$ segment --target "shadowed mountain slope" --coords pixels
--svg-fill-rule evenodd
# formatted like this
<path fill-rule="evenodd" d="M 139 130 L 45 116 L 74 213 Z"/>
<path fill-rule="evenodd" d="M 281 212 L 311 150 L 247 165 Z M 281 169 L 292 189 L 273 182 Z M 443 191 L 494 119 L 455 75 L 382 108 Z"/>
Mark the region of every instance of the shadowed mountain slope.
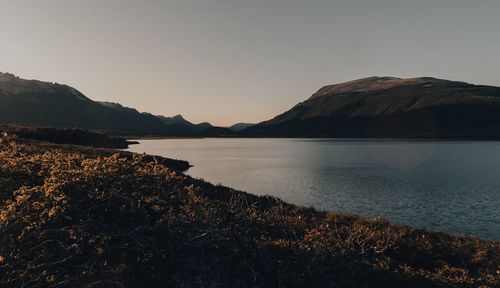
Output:
<path fill-rule="evenodd" d="M 244 134 L 257 136 L 302 137 L 376 137 L 435 138 L 497 138 L 500 134 L 500 88 L 432 78 L 418 78 L 402 79 L 391 77 L 372 77 L 323 87 L 305 101 L 298 104 L 290 110 L 271 119 L 244 130 Z"/>
<path fill-rule="evenodd" d="M 7 73 L 0 73 L 0 124 L 24 124 L 44 126 L 80 128 L 92 130 L 97 130 L 130 135 L 154 135 L 177 136 L 214 136 L 213 126 L 207 123 L 196 125 L 184 120 L 182 116 L 170 117 L 158 117 L 148 113 L 141 113 L 134 109 L 123 106 L 117 103 L 103 102 L 97 102 L 90 99 L 77 90 L 69 86 L 60 84 L 33 80 L 26 80 Z M 215 131 L 228 133 L 232 132 L 228 129 Z M 170 122 L 165 120 L 170 118 Z"/>

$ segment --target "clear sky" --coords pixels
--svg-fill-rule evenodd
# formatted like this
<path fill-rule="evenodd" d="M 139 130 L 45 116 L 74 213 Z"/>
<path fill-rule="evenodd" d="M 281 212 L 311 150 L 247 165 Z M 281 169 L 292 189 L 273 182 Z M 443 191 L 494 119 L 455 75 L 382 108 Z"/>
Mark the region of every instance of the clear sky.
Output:
<path fill-rule="evenodd" d="M 500 0 L 418 0 L 344 0 L 166 0 L 162 1 L 132 0 L 0 0 L 0 71 L 14 73 L 23 78 L 38 79 L 71 85 L 93 99 L 117 102 L 140 110 L 168 116 L 179 114 L 194 122 L 208 121 L 222 126 L 238 122 L 258 122 L 273 117 L 305 99 L 322 86 L 369 76 L 385 76 L 408 77 L 427 76 L 500 86 Z"/>

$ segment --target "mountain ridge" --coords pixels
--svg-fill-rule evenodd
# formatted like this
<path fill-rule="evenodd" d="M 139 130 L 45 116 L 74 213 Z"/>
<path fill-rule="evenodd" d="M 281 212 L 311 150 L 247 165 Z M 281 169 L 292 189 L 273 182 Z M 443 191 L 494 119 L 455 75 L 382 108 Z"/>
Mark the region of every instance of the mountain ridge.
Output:
<path fill-rule="evenodd" d="M 393 77 L 370 77 L 322 87 L 309 98 L 273 118 L 243 130 L 242 134 L 263 137 L 350 137 L 363 138 L 367 137 L 424 138 L 498 138 L 500 129 L 500 87 L 475 85 L 464 82 L 446 80 L 429 77 L 409 78 L 405 79 Z"/>
<path fill-rule="evenodd" d="M 13 74 L 0 72 L 0 124 L 20 124 L 67 128 L 79 128 L 91 130 L 97 130 L 120 134 L 133 135 L 184 136 L 216 136 L 234 133 L 230 130 L 220 127 L 215 127 L 208 123 L 193 124 L 179 115 L 172 117 L 156 116 L 146 112 L 140 112 L 133 108 L 126 107 L 118 103 L 92 100 L 71 86 L 36 80 L 29 80 L 18 77 Z"/>
<path fill-rule="evenodd" d="M 469 84 L 465 82 L 448 80 L 431 77 L 397 78 L 399 77 L 381 76 L 371 76 L 373 77 L 368 77 L 331 85 L 323 86 L 308 99 L 312 99 L 334 93 L 357 92 L 362 92 L 382 90 L 387 90 L 399 86 L 420 84 L 431 85 L 446 83 L 458 83 Z"/>
<path fill-rule="evenodd" d="M 309 137 L 402 138 L 441 138 L 500 139 L 500 87 L 470 84 L 465 82 L 447 80 L 429 77 L 406 78 L 388 77 L 369 77 L 331 85 L 324 86 L 300 103 L 271 119 L 256 124 L 238 123 L 229 127 L 217 127 L 205 122 L 194 124 L 188 121 L 181 115 L 169 117 L 155 115 L 124 106 L 118 103 L 93 101 L 73 87 L 56 83 L 22 79 L 12 74 L 0 72 L 0 124 L 21 124 L 67 128 L 77 128 L 101 131 L 124 135 L 146 136 L 213 137 Z"/>

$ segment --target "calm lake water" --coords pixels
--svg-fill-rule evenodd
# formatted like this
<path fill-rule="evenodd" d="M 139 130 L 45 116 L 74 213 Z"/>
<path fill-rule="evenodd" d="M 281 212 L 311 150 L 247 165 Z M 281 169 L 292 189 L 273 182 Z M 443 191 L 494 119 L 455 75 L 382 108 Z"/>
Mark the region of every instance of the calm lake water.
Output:
<path fill-rule="evenodd" d="M 276 196 L 286 201 L 323 210 L 329 210 L 372 217 L 379 216 L 399 224 L 404 224 L 456 234 L 467 234 L 492 239 L 500 240 L 500 142 L 460 141 L 413 141 L 322 139 L 208 139 L 195 139 L 140 140 L 141 144 L 132 146 L 129 151 L 141 152 L 189 161 L 193 167 L 187 171 L 188 175 L 255 194 Z"/>

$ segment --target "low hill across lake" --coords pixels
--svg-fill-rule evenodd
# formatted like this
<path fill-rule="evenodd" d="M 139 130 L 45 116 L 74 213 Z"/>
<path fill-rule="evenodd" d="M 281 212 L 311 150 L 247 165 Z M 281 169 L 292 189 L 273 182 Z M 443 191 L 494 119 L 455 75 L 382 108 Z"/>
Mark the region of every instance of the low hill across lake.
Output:
<path fill-rule="evenodd" d="M 118 136 L 111 135 L 104 133 L 75 128 L 63 128 L 41 127 L 30 126 L 10 125 L 4 125 L 0 124 L 0 133 L 6 136 L 54 143 L 61 144 L 69 144 L 94 147 L 97 148 L 108 148 L 123 149 L 128 148 L 130 144 L 135 144 L 137 143 Z"/>
<path fill-rule="evenodd" d="M 426 77 L 405 79 L 390 77 L 372 77 L 323 87 L 306 100 L 298 104 L 291 109 L 269 120 L 243 130 L 242 133 L 249 136 L 298 137 L 320 137 L 427 138 L 500 139 L 500 87 L 478 85 Z"/>
<path fill-rule="evenodd" d="M 259 197 L 192 178 L 181 173 L 189 165 L 181 161 L 121 151 L 42 143 L 0 136 L 0 287 L 369 287 L 450 287 L 499 287 L 500 242 L 461 237 L 393 225 L 380 219 L 372 220 L 291 205 L 272 197 Z"/>

